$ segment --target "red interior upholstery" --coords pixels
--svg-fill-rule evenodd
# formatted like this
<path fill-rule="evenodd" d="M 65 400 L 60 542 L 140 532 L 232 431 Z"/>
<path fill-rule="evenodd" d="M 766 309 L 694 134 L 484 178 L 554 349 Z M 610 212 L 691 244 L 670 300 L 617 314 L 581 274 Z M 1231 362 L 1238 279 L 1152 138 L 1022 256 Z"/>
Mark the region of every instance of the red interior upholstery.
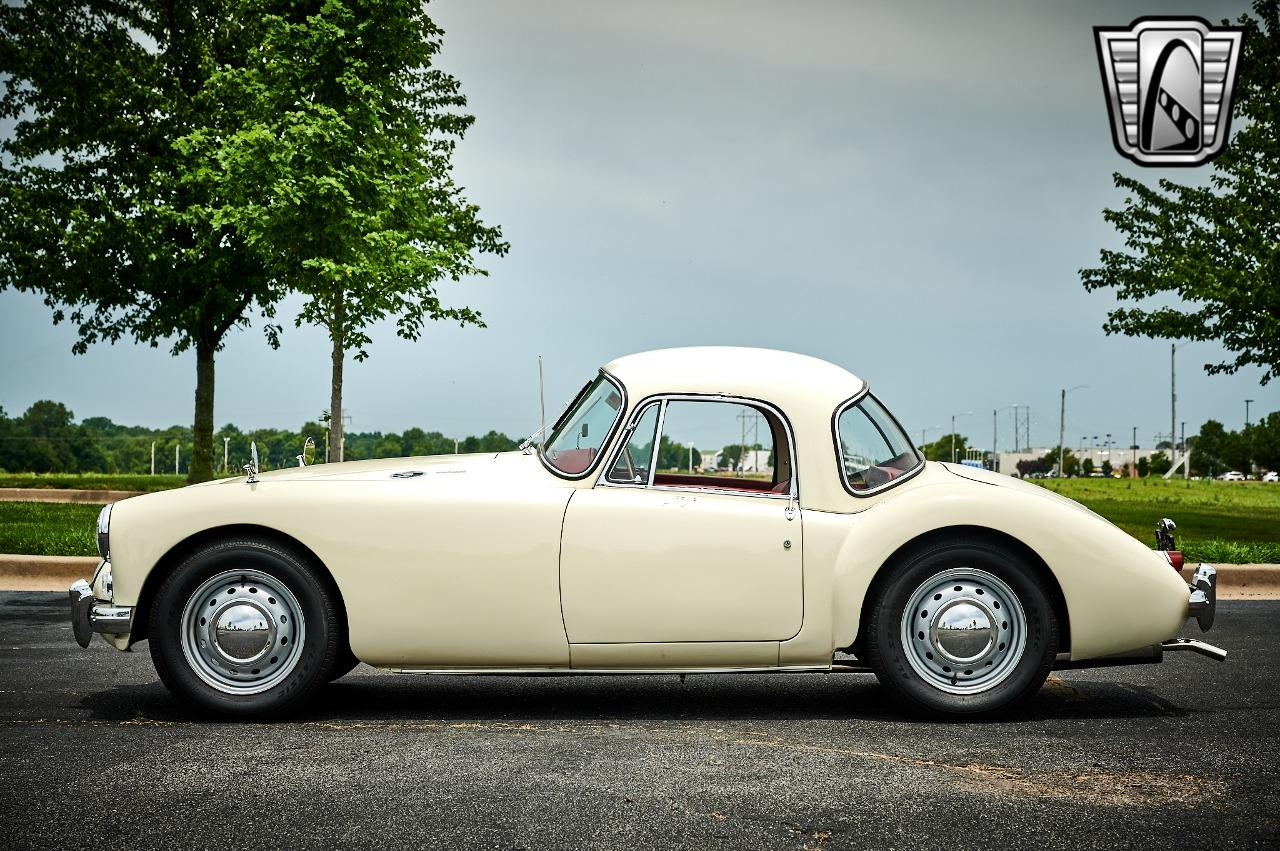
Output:
<path fill-rule="evenodd" d="M 782 491 L 778 491 L 772 483 L 767 481 L 730 477 L 719 477 L 657 473 L 654 479 L 655 486 L 690 487 L 725 489 L 767 493 L 772 492 L 786 492 L 789 483 L 782 483 Z"/>
<path fill-rule="evenodd" d="M 561 450 L 551 459 L 558 468 L 564 472 L 572 475 L 584 472 L 590 467 L 597 453 L 595 448 Z"/>

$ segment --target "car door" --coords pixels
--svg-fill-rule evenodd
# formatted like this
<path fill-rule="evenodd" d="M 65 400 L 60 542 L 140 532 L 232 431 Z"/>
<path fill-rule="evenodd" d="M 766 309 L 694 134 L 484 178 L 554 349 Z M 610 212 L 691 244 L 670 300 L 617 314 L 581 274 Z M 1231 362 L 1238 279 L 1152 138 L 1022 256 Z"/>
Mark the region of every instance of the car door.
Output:
<path fill-rule="evenodd" d="M 622 435 L 617 451 L 594 488 L 576 491 L 566 510 L 561 549 L 561 598 L 567 637 L 571 644 L 781 641 L 798 633 L 803 619 L 801 518 L 795 502 L 794 460 L 789 432 L 780 413 L 759 403 L 715 398 L 671 397 L 643 405 Z"/>

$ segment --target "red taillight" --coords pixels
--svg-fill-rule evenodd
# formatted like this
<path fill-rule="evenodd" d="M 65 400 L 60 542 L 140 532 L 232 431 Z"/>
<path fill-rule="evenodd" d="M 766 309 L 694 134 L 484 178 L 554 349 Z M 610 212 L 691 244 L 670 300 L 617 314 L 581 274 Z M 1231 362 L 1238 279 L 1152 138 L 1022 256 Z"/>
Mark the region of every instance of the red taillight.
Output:
<path fill-rule="evenodd" d="M 1184 558 L 1181 551 L 1171 550 L 1163 551 L 1163 553 L 1175 571 L 1179 572 L 1183 569 L 1184 563 Z"/>

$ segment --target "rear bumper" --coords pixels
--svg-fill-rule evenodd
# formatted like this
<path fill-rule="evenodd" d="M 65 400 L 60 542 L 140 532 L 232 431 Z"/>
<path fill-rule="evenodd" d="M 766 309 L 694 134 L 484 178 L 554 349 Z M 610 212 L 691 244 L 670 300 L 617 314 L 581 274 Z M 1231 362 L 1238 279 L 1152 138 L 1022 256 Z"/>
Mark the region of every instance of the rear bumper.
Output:
<path fill-rule="evenodd" d="M 88 648 L 94 633 L 117 637 L 130 635 L 134 608 L 118 606 L 95 598 L 93 587 L 86 580 L 77 580 L 69 589 L 72 631 L 76 641 L 82 647 Z"/>
<path fill-rule="evenodd" d="M 1189 584 L 1190 592 L 1188 606 L 1188 617 L 1196 619 L 1202 632 L 1206 632 L 1213 627 L 1216 613 L 1216 569 L 1206 564 L 1199 564 Z"/>

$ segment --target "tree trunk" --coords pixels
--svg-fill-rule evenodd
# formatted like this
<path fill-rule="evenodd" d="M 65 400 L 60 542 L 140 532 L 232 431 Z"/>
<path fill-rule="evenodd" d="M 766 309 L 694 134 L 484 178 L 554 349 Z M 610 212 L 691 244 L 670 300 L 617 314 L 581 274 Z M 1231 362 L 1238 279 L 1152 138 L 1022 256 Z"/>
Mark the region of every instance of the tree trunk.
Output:
<path fill-rule="evenodd" d="M 199 340 L 196 345 L 197 379 L 195 395 L 194 444 L 187 480 L 188 485 L 213 479 L 213 460 L 212 445 L 214 425 L 214 387 L 215 381 L 214 358 L 215 346 Z"/>
<path fill-rule="evenodd" d="M 344 429 L 342 403 L 343 372 L 345 352 L 344 348 L 343 301 L 340 293 L 335 307 L 331 330 L 332 349 L 331 358 L 332 367 L 331 376 L 330 427 L 330 453 L 333 460 L 341 463 L 344 459 Z"/>

